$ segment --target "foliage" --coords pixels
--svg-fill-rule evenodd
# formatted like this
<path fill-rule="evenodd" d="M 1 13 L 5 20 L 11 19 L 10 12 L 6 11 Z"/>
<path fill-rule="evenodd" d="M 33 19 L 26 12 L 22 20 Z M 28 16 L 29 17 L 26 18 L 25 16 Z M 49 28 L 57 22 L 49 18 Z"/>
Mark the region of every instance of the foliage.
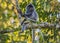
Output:
<path fill-rule="evenodd" d="M 18 14 L 16 8 L 12 3 L 16 4 L 15 3 L 15 1 L 13 0 L 0 0 L 0 31 L 3 30 L 12 30 L 12 29 L 17 31 L 9 33 L 4 34 L 0 34 L 0 43 L 13 43 L 11 42 L 16 43 L 22 42 L 20 43 L 27 43 L 25 42 L 30 43 L 32 43 L 32 39 L 31 34 L 32 36 L 31 32 L 32 33 L 29 29 L 27 30 L 24 31 L 26 32 L 19 34 L 21 26 L 19 26 L 20 24 L 18 17 Z M 56 17 L 58 12 L 60 12 L 59 9 L 60 11 L 60 3 L 56 0 L 18 0 L 18 1 L 20 7 L 24 14 L 26 10 L 25 8 L 27 4 L 32 3 L 33 3 L 39 16 L 39 21 L 42 22 L 47 22 L 51 23 L 51 20 L 54 20 L 52 21 L 56 22 L 56 18 L 58 17 Z M 44 43 L 59 43 L 60 41 L 60 30 L 58 29 L 51 28 L 50 30 L 50 28 L 44 29 L 46 28 L 40 30 L 42 31 L 44 38 Z M 35 34 L 40 36 L 40 39 L 41 43 L 42 43 L 43 38 L 41 38 L 40 34 Z M 50 14 L 52 14 L 52 16 L 50 19 Z M 18 31 L 17 29 L 18 27 Z M 13 8 L 13 6 L 14 6 L 14 7 Z M 52 19 L 51 19 L 51 18 L 52 18 Z"/>

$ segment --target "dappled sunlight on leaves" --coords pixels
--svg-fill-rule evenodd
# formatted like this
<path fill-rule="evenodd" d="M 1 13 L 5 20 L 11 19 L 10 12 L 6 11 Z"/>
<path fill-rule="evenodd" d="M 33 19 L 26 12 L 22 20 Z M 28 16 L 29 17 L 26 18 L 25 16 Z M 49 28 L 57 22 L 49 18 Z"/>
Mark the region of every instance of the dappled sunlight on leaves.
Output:
<path fill-rule="evenodd" d="M 23 33 L 18 33 L 21 32 L 21 26 L 20 26 L 20 21 L 22 21 L 24 18 L 22 17 L 22 20 L 21 20 L 18 18 L 18 13 L 16 9 L 16 6 L 15 6 L 16 4 L 15 4 L 15 0 L 0 0 L 0 32 L 1 32 L 1 30 L 6 30 L 9 31 L 9 30 L 13 30 L 14 32 L 6 33 L 6 34 L 0 34 L 0 43 L 12 43 L 13 41 L 14 43 L 20 43 L 21 42 L 21 43 L 23 42 L 24 43 L 25 40 L 27 43 L 32 43 L 32 33 L 31 30 L 28 29 L 24 31 Z M 36 0 L 36 2 L 34 3 L 34 0 L 18 0 L 19 7 L 22 10 L 23 13 L 25 13 L 26 10 L 25 8 L 26 8 L 26 5 L 28 5 L 30 3 L 32 3 L 34 5 L 39 16 L 38 20 L 39 20 L 39 23 L 38 24 L 42 22 L 48 22 L 49 23 L 49 25 L 55 23 L 55 26 L 57 24 L 57 26 L 56 27 L 58 27 L 58 24 L 57 24 L 58 22 L 57 22 L 58 20 L 57 20 L 57 13 L 60 12 L 59 10 L 60 10 L 59 8 L 60 8 L 60 2 L 58 2 L 58 0 Z M 60 43 L 60 30 L 55 28 L 51 28 L 49 27 L 49 28 L 45 28 L 43 29 L 43 28 L 41 28 L 41 31 L 43 35 L 43 38 L 42 38 L 41 34 L 38 33 L 38 32 L 35 32 L 36 39 L 39 39 L 40 43 L 42 43 L 43 42 L 42 40 L 44 39 L 44 43 Z M 51 17 L 50 17 L 50 14 L 51 14 Z M 39 36 L 38 38 L 37 36 Z M 12 3 L 14 3 L 12 4 Z M 53 21 L 55 21 L 53 22 Z M 14 4 L 14 5 L 13 5 Z M 57 20 L 57 21 L 56 21 Z M 60 22 L 60 21 L 59 22 Z M 55 29 L 55 30 L 54 30 Z M 40 31 L 39 31 L 40 32 Z M 21 41 L 22 41 L 22 42 Z"/>
<path fill-rule="evenodd" d="M 7 28 L 7 25 L 4 21 L 3 26 L 4 24 L 4 28 Z"/>
<path fill-rule="evenodd" d="M 32 43 L 32 40 L 30 35 L 29 35 L 27 43 Z"/>
<path fill-rule="evenodd" d="M 7 6 L 6 2 L 2 2 L 1 5 L 1 6 L 4 10 Z"/>
<path fill-rule="evenodd" d="M 10 4 L 9 4 L 8 8 L 11 9 L 12 9 L 12 6 L 14 5 Z"/>

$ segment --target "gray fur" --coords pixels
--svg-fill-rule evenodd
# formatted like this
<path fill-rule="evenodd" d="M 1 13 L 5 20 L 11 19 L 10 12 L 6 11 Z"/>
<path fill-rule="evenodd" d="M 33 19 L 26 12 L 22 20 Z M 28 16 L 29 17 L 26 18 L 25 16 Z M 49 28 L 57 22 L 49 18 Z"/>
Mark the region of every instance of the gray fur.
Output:
<path fill-rule="evenodd" d="M 29 5 L 28 4 L 26 8 L 25 19 L 26 19 L 30 20 L 34 22 L 36 22 L 38 18 L 38 15 L 36 11 L 34 6 L 33 5 L 34 4 L 31 4 L 33 7 L 33 10 L 31 12 L 28 6 L 31 5 L 29 4 Z M 23 23 L 22 28 L 22 33 L 26 28 L 27 26 L 25 25 L 28 25 Z"/>

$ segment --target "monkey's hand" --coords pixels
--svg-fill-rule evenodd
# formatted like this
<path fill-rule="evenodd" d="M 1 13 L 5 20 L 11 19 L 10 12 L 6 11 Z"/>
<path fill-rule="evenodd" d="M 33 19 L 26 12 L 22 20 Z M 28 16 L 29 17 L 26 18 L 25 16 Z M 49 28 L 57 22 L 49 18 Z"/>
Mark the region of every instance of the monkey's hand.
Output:
<path fill-rule="evenodd" d="M 28 20 L 35 23 L 38 22 L 34 19 L 28 18 L 26 19 Z"/>

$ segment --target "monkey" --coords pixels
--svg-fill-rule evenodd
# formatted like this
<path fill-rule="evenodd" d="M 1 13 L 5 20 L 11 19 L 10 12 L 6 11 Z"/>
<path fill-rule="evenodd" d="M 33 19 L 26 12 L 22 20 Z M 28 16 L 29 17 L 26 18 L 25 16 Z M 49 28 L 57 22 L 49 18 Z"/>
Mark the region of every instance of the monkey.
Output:
<path fill-rule="evenodd" d="M 24 32 L 25 28 L 26 30 L 27 24 L 24 22 L 28 20 L 29 20 L 33 22 L 34 24 L 38 19 L 38 15 L 36 11 L 34 5 L 33 7 L 33 3 L 32 5 L 31 3 L 26 6 L 26 11 L 24 15 L 25 19 L 22 21 L 21 26 L 22 24 L 22 28 L 21 32 Z"/>

